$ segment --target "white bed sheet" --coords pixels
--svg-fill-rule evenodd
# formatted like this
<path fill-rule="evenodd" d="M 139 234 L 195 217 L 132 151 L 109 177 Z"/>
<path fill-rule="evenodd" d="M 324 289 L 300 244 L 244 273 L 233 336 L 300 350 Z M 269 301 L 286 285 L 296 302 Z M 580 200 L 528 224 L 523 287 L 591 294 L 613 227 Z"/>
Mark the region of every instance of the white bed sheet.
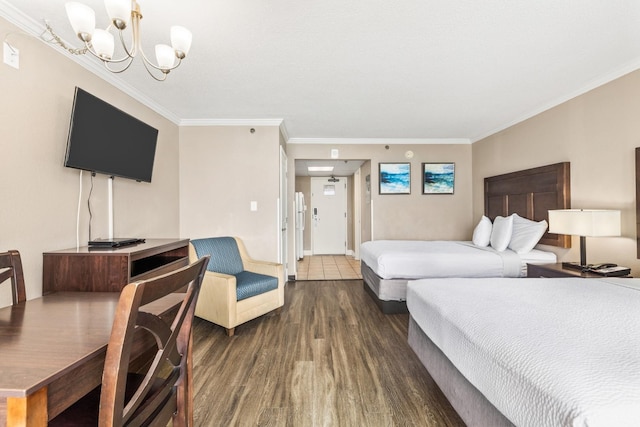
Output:
<path fill-rule="evenodd" d="M 382 279 L 394 279 L 398 278 L 409 279 L 448 277 L 521 277 L 526 276 L 526 266 L 527 262 L 538 263 L 556 263 L 556 257 L 554 253 L 534 249 L 526 254 L 520 255 L 509 249 L 501 253 L 490 247 L 477 247 L 472 242 L 460 241 L 378 240 L 361 243 L 360 258 Z"/>
<path fill-rule="evenodd" d="M 640 279 L 605 278 L 601 279 L 564 278 L 560 279 L 496 279 L 426 279 L 408 283 L 407 305 L 411 315 L 422 329 L 469 381 L 499 410 L 517 426 L 640 426 Z"/>

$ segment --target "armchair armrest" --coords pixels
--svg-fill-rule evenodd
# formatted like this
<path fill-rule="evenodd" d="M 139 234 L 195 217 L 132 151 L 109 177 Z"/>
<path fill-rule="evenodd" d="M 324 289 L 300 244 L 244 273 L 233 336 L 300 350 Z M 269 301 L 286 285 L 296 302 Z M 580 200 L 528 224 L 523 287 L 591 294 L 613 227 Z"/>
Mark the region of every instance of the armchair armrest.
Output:
<path fill-rule="evenodd" d="M 267 275 L 278 278 L 278 288 L 283 288 L 285 282 L 284 279 L 284 269 L 282 264 L 271 262 L 255 260 L 249 256 L 243 243 L 239 238 L 235 238 L 242 260 L 244 268 L 247 271 Z"/>
<path fill-rule="evenodd" d="M 243 262 L 245 270 L 278 278 L 280 287 L 284 273 L 282 264 L 275 263 L 271 262 L 259 261 L 251 259 L 244 259 L 243 257 Z"/>
<path fill-rule="evenodd" d="M 234 276 L 208 271 L 206 271 L 203 280 L 195 311 L 196 316 L 209 320 L 228 328 L 232 328 L 235 323 L 236 289 L 236 279 Z"/>

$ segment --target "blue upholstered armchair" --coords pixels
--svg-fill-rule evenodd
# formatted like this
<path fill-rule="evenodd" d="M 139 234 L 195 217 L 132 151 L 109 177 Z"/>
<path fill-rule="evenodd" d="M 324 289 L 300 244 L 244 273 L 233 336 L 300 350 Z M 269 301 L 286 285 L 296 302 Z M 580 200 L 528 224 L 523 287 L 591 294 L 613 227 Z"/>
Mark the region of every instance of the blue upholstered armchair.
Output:
<path fill-rule="evenodd" d="M 284 306 L 284 270 L 281 264 L 254 260 L 249 257 L 241 240 L 236 237 L 216 237 L 192 240 L 189 245 L 189 260 L 196 260 L 205 255 L 211 256 L 202 285 L 194 315 L 226 328 L 228 336 L 233 336 L 236 326 Z"/>

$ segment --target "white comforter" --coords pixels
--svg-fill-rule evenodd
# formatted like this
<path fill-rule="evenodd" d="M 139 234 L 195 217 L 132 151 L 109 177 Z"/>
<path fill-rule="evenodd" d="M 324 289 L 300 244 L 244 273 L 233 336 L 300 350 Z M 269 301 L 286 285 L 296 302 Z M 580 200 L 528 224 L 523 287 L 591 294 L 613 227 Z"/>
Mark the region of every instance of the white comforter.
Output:
<path fill-rule="evenodd" d="M 407 305 L 411 315 L 430 338 L 448 357 L 458 369 L 498 409 L 517 426 L 640 426 L 640 279 L 591 279 L 565 278 L 559 279 L 426 279 L 408 283 Z"/>
<path fill-rule="evenodd" d="M 556 261 L 556 257 L 553 253 L 534 250 L 527 254 L 521 256 L 510 250 L 499 252 L 490 247 L 477 247 L 470 242 L 460 241 L 380 240 L 364 242 L 361 246 L 360 257 L 381 279 L 414 279 L 438 277 L 520 277 L 526 275 L 526 262 L 541 262 L 552 263 Z"/>

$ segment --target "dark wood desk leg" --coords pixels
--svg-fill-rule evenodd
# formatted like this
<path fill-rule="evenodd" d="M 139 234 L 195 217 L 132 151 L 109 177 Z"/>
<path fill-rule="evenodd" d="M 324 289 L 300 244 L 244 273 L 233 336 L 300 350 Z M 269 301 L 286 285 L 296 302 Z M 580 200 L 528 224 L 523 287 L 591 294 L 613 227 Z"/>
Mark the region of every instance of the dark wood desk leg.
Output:
<path fill-rule="evenodd" d="M 7 397 L 7 426 L 24 427 L 46 427 L 48 423 L 47 402 L 47 388 L 45 387 L 26 397 Z"/>

